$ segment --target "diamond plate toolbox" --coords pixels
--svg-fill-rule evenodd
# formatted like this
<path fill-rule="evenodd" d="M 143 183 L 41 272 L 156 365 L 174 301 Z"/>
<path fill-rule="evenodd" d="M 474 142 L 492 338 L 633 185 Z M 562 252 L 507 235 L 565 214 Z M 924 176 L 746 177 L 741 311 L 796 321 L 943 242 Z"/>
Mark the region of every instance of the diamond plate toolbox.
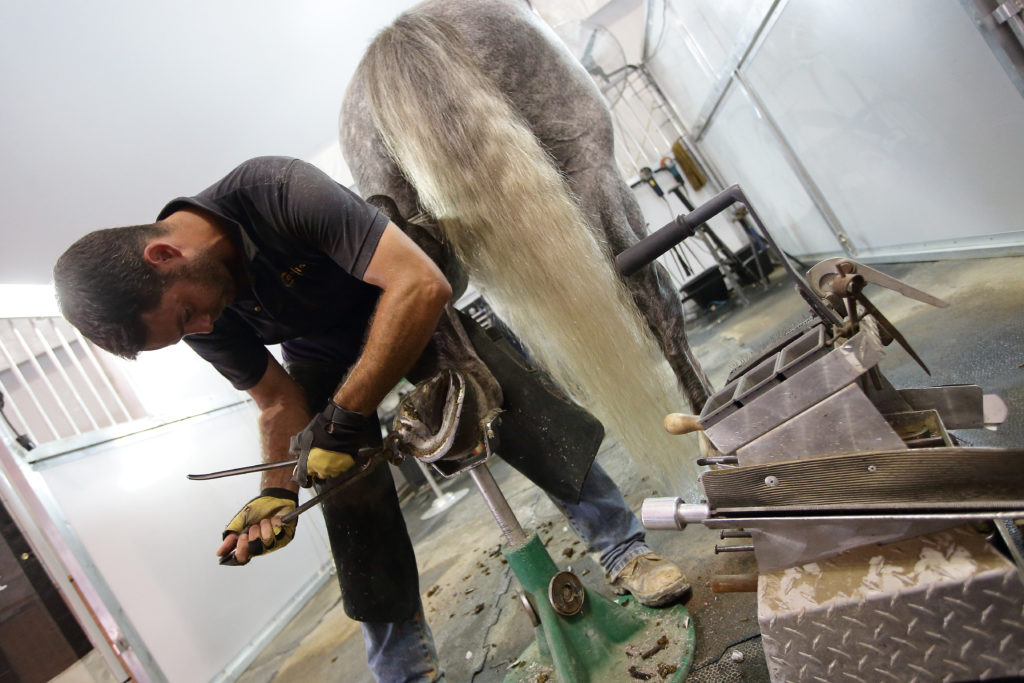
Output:
<path fill-rule="evenodd" d="M 1016 567 L 989 545 L 981 534 L 966 526 L 887 545 L 859 548 L 820 562 L 760 575 L 758 590 L 758 616 L 772 681 L 873 681 L 960 681 L 1024 676 L 1024 586 Z"/>

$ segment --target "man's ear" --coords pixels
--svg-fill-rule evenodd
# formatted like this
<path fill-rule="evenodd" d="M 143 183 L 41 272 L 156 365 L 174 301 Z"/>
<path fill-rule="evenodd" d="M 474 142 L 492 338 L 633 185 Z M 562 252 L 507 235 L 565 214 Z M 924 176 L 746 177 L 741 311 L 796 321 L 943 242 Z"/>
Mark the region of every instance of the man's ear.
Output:
<path fill-rule="evenodd" d="M 144 248 L 143 253 L 143 257 L 146 263 L 160 270 L 175 263 L 177 259 L 183 258 L 182 251 L 177 247 L 169 243 L 155 240 L 148 243 Z"/>

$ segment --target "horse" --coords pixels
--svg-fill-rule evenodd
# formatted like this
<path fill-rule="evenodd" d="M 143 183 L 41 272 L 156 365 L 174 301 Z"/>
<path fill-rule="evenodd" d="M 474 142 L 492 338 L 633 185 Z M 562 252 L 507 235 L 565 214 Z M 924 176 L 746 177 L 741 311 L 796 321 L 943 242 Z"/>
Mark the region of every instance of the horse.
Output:
<path fill-rule="evenodd" d="M 655 263 L 624 279 L 614 271 L 613 257 L 646 234 L 642 212 L 614 162 L 612 117 L 595 83 L 561 41 L 524 0 L 427 0 L 402 14 L 372 41 L 346 90 L 339 121 L 342 152 L 361 194 L 389 197 L 401 216 L 419 223 L 449 249 L 490 304 L 527 347 L 531 356 L 570 394 L 596 415 L 637 461 L 667 484 L 694 490 L 694 474 L 679 467 L 680 440 L 667 441 L 660 419 L 686 402 L 697 413 L 708 399 L 708 383 L 688 347 L 680 299 L 665 269 Z"/>

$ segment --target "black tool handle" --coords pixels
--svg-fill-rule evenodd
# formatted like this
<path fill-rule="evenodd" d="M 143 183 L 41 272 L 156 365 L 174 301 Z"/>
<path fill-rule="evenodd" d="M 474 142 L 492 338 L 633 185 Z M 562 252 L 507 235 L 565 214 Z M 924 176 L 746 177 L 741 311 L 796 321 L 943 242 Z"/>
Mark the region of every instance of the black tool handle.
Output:
<path fill-rule="evenodd" d="M 630 276 L 685 239 L 695 234 L 696 228 L 723 211 L 737 201 L 742 201 L 742 193 L 738 185 L 733 185 L 687 214 L 682 214 L 666 225 L 616 256 L 616 268 L 621 276 Z"/>

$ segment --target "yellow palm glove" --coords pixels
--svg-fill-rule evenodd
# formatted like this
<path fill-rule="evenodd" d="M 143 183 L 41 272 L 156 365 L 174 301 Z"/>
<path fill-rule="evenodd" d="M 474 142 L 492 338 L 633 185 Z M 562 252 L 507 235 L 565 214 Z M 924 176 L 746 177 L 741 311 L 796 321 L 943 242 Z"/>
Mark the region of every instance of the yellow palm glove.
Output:
<path fill-rule="evenodd" d="M 327 479 L 338 475 L 350 469 L 355 463 L 354 458 L 348 453 L 327 450 L 322 448 L 315 447 L 310 449 L 307 461 L 307 469 L 310 474 L 321 479 Z"/>
<path fill-rule="evenodd" d="M 230 521 L 222 535 L 225 539 L 231 534 L 240 534 L 246 532 L 254 525 L 259 525 L 262 520 L 284 515 L 294 510 L 299 502 L 297 493 L 281 488 L 266 488 L 258 496 L 249 501 Z M 261 555 L 281 548 L 288 544 L 294 536 L 297 523 L 297 518 L 287 523 L 273 526 L 272 535 L 267 542 L 260 536 L 249 540 L 248 545 L 249 556 Z"/>
<path fill-rule="evenodd" d="M 353 466 L 360 448 L 368 443 L 371 431 L 377 423 L 366 416 L 343 408 L 330 401 L 322 412 L 315 415 L 303 431 L 292 437 L 289 452 L 299 458 L 292 476 L 294 481 L 303 487 L 311 486 L 314 479 L 325 480 L 342 474 Z"/>

